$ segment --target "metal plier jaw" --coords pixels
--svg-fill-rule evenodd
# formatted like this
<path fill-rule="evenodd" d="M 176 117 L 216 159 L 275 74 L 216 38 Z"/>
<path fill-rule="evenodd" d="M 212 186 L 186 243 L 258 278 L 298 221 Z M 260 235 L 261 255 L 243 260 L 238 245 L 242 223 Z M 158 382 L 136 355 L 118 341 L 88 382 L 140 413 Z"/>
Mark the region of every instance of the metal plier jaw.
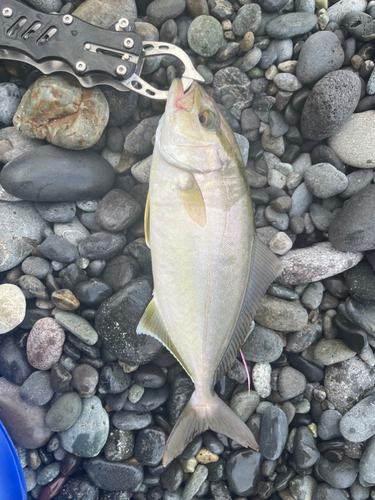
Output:
<path fill-rule="evenodd" d="M 108 85 L 120 91 L 132 90 L 149 98 L 163 100 L 167 99 L 168 91 L 158 90 L 144 80 L 140 76 L 145 58 L 158 55 L 170 55 L 179 59 L 184 65 L 182 80 L 185 91 L 189 88 L 193 80 L 204 82 L 204 80 L 194 67 L 189 57 L 183 50 L 172 44 L 152 41 L 143 42 L 137 33 L 128 30 L 129 22 L 124 18 L 119 20 L 113 32 L 87 23 L 76 17 L 69 15 L 41 13 L 15 0 L 1 0 L 0 23 L 0 59 L 13 60 L 27 63 L 37 68 L 44 74 L 59 72 L 66 72 L 75 76 L 84 88 L 99 85 Z"/>

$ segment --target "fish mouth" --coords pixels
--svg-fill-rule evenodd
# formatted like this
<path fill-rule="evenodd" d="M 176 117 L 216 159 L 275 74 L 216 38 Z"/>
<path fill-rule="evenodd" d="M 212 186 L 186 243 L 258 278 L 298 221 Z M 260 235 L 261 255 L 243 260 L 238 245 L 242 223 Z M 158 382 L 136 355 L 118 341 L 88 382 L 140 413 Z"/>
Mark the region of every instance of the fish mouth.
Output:
<path fill-rule="evenodd" d="M 173 80 L 173 81 L 169 91 L 169 98 L 168 100 L 172 109 L 169 109 L 172 113 L 179 110 L 191 111 L 194 105 L 195 98 L 195 94 L 198 87 L 198 83 L 194 81 L 189 88 L 185 92 L 181 79 L 177 78 Z"/>

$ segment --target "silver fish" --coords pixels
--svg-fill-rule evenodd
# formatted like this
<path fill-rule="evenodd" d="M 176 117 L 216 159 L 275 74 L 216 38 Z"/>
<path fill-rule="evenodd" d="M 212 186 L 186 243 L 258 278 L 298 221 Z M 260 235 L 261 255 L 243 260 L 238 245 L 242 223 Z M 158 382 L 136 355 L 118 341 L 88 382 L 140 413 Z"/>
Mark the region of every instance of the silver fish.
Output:
<path fill-rule="evenodd" d="M 195 390 L 169 437 L 163 458 L 164 466 L 179 455 L 194 437 L 208 429 L 224 434 L 246 447 L 259 449 L 251 430 L 213 391 L 214 385 L 232 365 L 240 347 L 247 335 L 260 300 L 270 284 L 280 271 L 279 259 L 256 237 L 251 198 L 240 151 L 232 131 L 212 98 L 195 82 L 185 94 L 181 81 L 176 78 L 170 89 L 165 111 L 157 130 L 150 177 L 150 186 L 145 218 L 146 241 L 151 249 L 154 284 L 154 296 L 141 319 L 136 332 L 152 335 L 165 345 L 187 372 L 195 384 Z"/>

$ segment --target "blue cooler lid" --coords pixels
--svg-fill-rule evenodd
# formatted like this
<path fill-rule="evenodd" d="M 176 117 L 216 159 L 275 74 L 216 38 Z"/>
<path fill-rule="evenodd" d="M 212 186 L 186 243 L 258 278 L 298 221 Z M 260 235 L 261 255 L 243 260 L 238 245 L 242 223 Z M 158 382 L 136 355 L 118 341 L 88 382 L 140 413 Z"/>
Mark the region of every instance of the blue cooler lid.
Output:
<path fill-rule="evenodd" d="M 23 471 L 17 453 L 11 440 L 1 421 L 0 422 L 0 500 L 27 500 L 26 486 Z"/>

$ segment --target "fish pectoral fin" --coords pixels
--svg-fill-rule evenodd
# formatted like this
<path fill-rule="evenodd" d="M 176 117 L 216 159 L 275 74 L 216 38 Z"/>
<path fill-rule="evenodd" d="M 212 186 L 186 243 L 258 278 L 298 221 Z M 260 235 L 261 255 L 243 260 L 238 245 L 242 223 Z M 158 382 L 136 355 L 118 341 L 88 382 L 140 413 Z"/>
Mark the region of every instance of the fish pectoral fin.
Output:
<path fill-rule="evenodd" d="M 186 211 L 193 221 L 194 220 L 199 226 L 204 227 L 206 224 L 206 209 L 204 200 L 201 191 L 197 182 L 191 173 L 187 185 L 189 186 L 184 189 L 180 189 L 180 195 L 182 199 L 183 205 Z"/>
<path fill-rule="evenodd" d="M 261 299 L 269 286 L 281 271 L 281 265 L 279 260 L 271 250 L 259 239 L 255 237 L 252 251 L 252 255 L 247 288 L 244 297 L 243 303 L 231 341 L 215 373 L 215 381 L 217 381 L 229 370 L 232 365 L 240 347 L 248 334 L 252 322 L 258 308 Z"/>
<path fill-rule="evenodd" d="M 162 317 L 158 310 L 154 299 L 152 299 L 145 310 L 137 327 L 136 332 L 138 334 L 144 334 L 152 336 L 161 342 L 172 354 L 181 365 L 190 377 L 191 376 L 180 354 L 174 344 L 167 330 Z"/>
<path fill-rule="evenodd" d="M 149 249 L 150 248 L 150 202 L 149 204 L 150 193 L 148 192 L 146 204 L 145 209 L 144 223 L 145 237 L 146 243 Z"/>

